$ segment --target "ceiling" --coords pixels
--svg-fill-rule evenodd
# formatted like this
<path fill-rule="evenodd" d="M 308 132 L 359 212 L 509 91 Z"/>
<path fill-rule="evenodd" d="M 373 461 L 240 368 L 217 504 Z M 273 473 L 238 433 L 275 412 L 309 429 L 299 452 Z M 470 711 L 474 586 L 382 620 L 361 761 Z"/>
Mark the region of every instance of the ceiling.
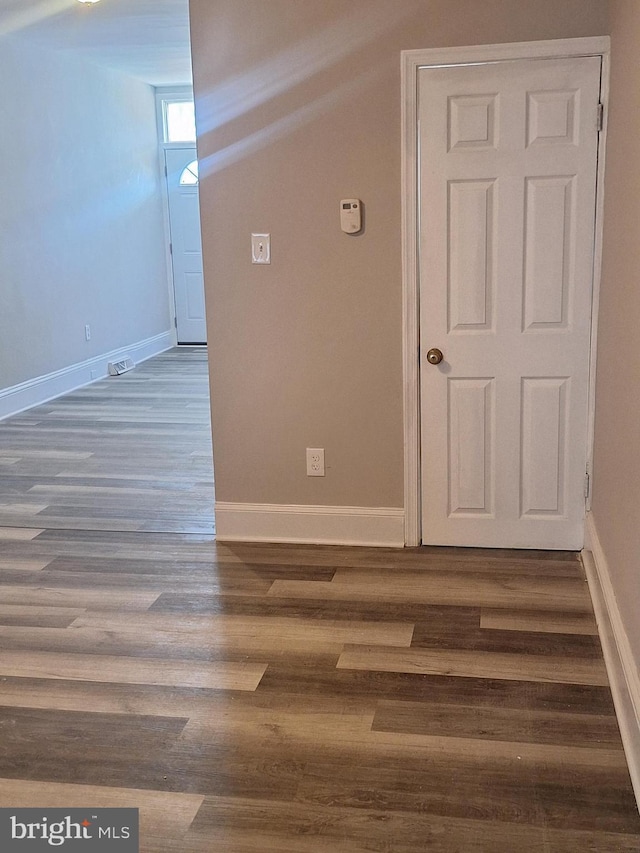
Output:
<path fill-rule="evenodd" d="M 124 72 L 155 86 L 185 85 L 191 83 L 190 39 L 189 33 L 188 0 L 102 0 L 94 5 L 85 5 L 75 0 L 0 0 L 0 35 L 16 34 L 49 48 L 63 51 L 80 58 Z"/>

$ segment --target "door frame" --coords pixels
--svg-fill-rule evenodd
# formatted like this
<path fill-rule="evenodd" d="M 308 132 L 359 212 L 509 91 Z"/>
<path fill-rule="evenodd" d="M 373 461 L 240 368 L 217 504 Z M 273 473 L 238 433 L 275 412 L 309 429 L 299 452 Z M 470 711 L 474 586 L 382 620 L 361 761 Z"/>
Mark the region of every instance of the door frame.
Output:
<path fill-rule="evenodd" d="M 556 59 L 583 56 L 601 56 L 602 70 L 600 100 L 604 107 L 604 119 L 598 142 L 595 232 L 594 248 L 587 451 L 587 472 L 591 477 L 592 465 L 595 407 L 595 376 L 597 327 L 602 253 L 605 149 L 608 106 L 610 62 L 610 37 L 604 36 L 569 39 L 401 51 L 402 135 L 402 216 L 403 358 L 404 467 L 405 546 L 419 546 L 422 541 L 421 518 L 421 497 L 420 380 L 419 351 L 420 339 L 419 316 L 420 283 L 419 278 L 419 203 L 418 75 L 421 68 L 448 65 L 466 65 L 500 61 L 536 59 Z M 586 508 L 591 504 L 588 494 Z"/>

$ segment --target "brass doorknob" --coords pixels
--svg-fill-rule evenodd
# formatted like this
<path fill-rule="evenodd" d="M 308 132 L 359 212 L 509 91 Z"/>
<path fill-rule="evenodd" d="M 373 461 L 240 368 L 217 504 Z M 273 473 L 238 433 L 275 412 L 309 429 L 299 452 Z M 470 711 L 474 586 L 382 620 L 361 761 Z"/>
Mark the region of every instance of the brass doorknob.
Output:
<path fill-rule="evenodd" d="M 430 364 L 435 365 L 439 364 L 443 359 L 443 354 L 441 350 L 436 348 L 433 348 L 428 351 L 426 356 L 427 360 Z"/>

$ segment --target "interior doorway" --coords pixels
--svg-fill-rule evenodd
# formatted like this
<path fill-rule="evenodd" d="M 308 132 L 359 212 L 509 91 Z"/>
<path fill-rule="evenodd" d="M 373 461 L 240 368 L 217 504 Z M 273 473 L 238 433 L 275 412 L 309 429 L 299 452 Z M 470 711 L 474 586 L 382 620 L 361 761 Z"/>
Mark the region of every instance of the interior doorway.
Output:
<path fill-rule="evenodd" d="M 603 57 L 582 39 L 560 44 L 493 46 L 423 53 L 422 63 L 414 53 L 412 72 L 416 93 L 412 128 L 416 157 L 413 197 L 416 270 L 416 333 L 420 346 L 416 444 L 421 460 L 417 492 L 419 542 L 424 544 L 511 548 L 580 549 L 584 543 L 585 479 L 589 467 L 590 375 L 596 242 L 599 135 L 598 123 Z"/>

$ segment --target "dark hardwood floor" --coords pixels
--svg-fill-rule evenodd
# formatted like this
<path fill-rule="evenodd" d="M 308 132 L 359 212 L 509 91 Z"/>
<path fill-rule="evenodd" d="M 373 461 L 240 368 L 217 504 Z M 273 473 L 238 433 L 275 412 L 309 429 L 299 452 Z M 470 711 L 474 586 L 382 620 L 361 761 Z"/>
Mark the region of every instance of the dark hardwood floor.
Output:
<path fill-rule="evenodd" d="M 137 515 L 138 529 L 102 529 L 100 507 L 62 517 L 53 513 L 0 513 L 0 806 L 139 807 L 143 853 L 577 853 L 640 852 L 640 819 L 633 796 L 584 575 L 576 554 L 441 548 L 384 549 L 216 543 L 212 534 L 145 530 L 147 520 Z M 132 478 L 189 486 L 189 440 L 177 429 L 173 452 L 166 426 L 158 433 L 160 452 L 145 437 Z M 17 476 L 47 481 L 58 476 L 48 450 L 83 452 L 56 416 L 52 438 L 38 425 L 42 471 L 33 457 L 16 454 Z M 190 376 L 186 363 L 176 365 L 176 379 L 168 379 L 173 353 L 140 368 L 176 391 L 176 410 L 187 409 L 179 374 Z M 83 426 L 96 453 L 103 424 L 110 435 L 110 419 L 90 425 L 95 400 L 84 409 Z M 162 423 L 171 423 L 171 393 L 161 393 Z M 10 445 L 18 449 L 28 443 L 13 419 Z M 42 424 L 37 409 L 17 420 Z M 121 388 L 152 387 L 132 377 Z M 20 503 L 29 491 L 14 482 Z M 204 482 L 198 462 L 193 482 Z M 95 466 L 109 474 L 106 458 Z M 3 503 L 12 507 L 6 484 Z"/>

